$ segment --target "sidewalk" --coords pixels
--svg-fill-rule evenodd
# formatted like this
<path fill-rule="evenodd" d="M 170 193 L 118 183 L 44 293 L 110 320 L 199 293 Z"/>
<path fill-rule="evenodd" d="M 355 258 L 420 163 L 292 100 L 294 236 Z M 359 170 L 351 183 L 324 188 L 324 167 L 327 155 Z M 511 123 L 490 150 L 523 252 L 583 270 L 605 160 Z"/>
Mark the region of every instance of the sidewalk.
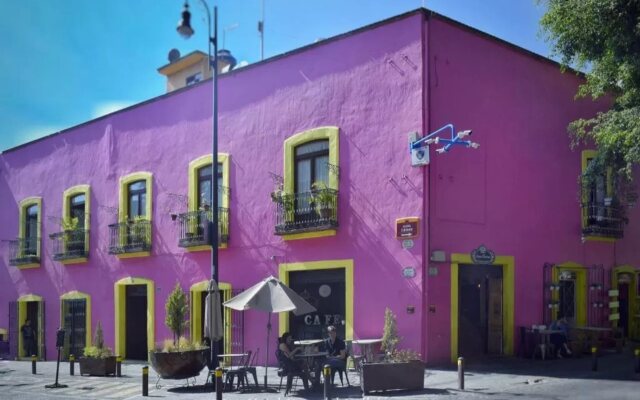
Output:
<path fill-rule="evenodd" d="M 425 373 L 425 389 L 420 392 L 400 392 L 369 395 L 365 399 L 379 399 L 390 397 L 414 400 L 427 398 L 442 399 L 516 399 L 638 399 L 640 375 L 633 372 L 633 355 L 631 349 L 626 349 L 622 354 L 608 353 L 599 358 L 597 373 L 591 370 L 591 358 L 587 356 L 580 358 L 543 361 L 513 358 L 498 358 L 468 365 L 465 376 L 465 391 L 458 391 L 457 371 L 453 369 L 428 369 Z M 121 378 L 79 376 L 79 367 L 76 363 L 76 376 L 69 376 L 69 363 L 61 362 L 59 382 L 70 387 L 62 389 L 44 389 L 45 385 L 55 382 L 56 362 L 38 362 L 36 375 L 31 375 L 31 362 L 0 361 L 0 399 L 87 399 L 142 399 L 141 381 L 142 363 L 123 363 Z M 154 370 L 149 370 L 149 398 L 205 399 L 216 398 L 209 388 L 202 388 L 206 378 L 206 370 L 194 381 L 180 381 L 158 380 Z M 225 392 L 222 398 L 231 400 L 283 399 L 283 390 L 276 392 L 280 379 L 276 374 L 276 368 L 269 368 L 268 381 L 274 393 L 251 393 Z M 349 372 L 352 387 L 334 387 L 333 398 L 363 398 L 359 385 L 359 376 L 354 372 Z M 303 391 L 300 385 L 288 398 L 322 399 L 322 392 Z M 263 382 L 264 368 L 258 368 L 258 381 Z"/>

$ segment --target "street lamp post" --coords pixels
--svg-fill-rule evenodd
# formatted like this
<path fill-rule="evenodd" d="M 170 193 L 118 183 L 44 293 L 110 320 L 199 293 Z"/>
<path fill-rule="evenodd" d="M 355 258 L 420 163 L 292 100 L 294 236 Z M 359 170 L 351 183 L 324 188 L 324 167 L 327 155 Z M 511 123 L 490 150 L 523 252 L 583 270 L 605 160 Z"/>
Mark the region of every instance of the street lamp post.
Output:
<path fill-rule="evenodd" d="M 213 6 L 213 24 L 212 26 L 211 15 L 208 5 L 205 0 L 200 0 L 207 12 L 207 21 L 209 42 L 208 45 L 208 56 L 209 68 L 212 69 L 213 103 L 212 118 L 213 122 L 212 143 L 212 166 L 211 189 L 211 203 L 210 208 L 212 213 L 212 217 L 208 225 L 208 230 L 211 249 L 211 278 L 217 282 L 219 274 L 218 267 L 218 224 L 219 220 L 218 199 L 218 187 L 217 183 L 218 175 L 218 163 L 217 158 L 218 146 L 218 76 L 217 55 L 218 51 L 217 40 L 217 7 Z M 178 33 L 187 39 L 195 32 L 190 24 L 191 15 L 188 9 L 188 2 L 185 0 L 184 9 L 182 13 L 182 18 L 177 28 Z M 212 368 L 218 367 L 218 341 L 211 339 L 211 362 Z M 212 48 L 214 60 L 212 63 Z M 220 295 L 217 291 L 213 294 Z M 213 35 L 211 29 L 213 25 Z"/>

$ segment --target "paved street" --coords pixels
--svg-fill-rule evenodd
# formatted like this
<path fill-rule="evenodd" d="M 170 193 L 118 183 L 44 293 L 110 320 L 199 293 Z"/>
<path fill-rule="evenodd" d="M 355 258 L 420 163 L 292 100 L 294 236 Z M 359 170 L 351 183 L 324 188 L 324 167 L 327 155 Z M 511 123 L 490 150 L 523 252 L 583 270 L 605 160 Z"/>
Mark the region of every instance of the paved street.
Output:
<path fill-rule="evenodd" d="M 591 371 L 591 359 L 587 357 L 545 361 L 513 358 L 495 359 L 486 361 L 480 365 L 469 364 L 465 378 L 465 391 L 458 391 L 457 372 L 452 369 L 428 369 L 425 374 L 425 390 L 421 392 L 389 393 L 366 396 L 366 400 L 390 397 L 408 399 L 523 399 L 637 399 L 640 386 L 640 375 L 634 373 L 632 350 L 628 348 L 621 354 L 607 353 L 600 358 L 597 372 Z M 82 377 L 78 375 L 70 376 L 68 363 L 61 363 L 60 383 L 70 386 L 64 389 L 44 389 L 45 385 L 55 382 L 55 362 L 38 363 L 38 375 L 31 375 L 31 362 L 0 361 L 0 399 L 78 399 L 83 398 L 106 399 L 141 399 L 141 371 L 143 364 L 124 363 L 122 378 Z M 149 398 L 212 399 L 214 394 L 200 386 L 207 380 L 205 372 L 187 387 L 186 381 L 159 381 L 160 387 L 156 388 L 157 375 L 150 369 Z M 273 368 L 269 368 L 269 383 L 274 386 L 273 393 L 224 393 L 224 398 L 238 400 L 269 399 L 280 399 L 284 396 L 276 391 L 279 380 Z M 336 387 L 334 398 L 362 398 L 357 374 L 350 372 L 351 387 Z M 323 393 L 294 391 L 290 398 L 321 399 Z M 258 369 L 259 379 L 263 379 L 264 369 Z"/>

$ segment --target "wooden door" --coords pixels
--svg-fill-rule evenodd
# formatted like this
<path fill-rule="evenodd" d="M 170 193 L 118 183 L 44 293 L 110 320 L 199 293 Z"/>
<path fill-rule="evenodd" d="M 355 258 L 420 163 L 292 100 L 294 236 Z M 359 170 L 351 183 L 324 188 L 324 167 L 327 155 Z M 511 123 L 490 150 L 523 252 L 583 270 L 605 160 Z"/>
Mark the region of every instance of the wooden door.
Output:
<path fill-rule="evenodd" d="M 487 326 L 488 331 L 487 336 L 487 350 L 488 354 L 502 354 L 503 344 L 503 314 L 502 293 L 503 291 L 502 278 L 488 277 L 487 282 L 488 299 L 487 310 L 488 323 Z"/>

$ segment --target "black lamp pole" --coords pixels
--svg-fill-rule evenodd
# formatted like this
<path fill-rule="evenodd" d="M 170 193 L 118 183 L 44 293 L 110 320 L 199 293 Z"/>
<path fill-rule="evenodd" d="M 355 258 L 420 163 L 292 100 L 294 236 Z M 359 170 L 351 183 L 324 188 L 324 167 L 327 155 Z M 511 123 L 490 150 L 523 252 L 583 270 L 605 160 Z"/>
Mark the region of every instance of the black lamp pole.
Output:
<path fill-rule="evenodd" d="M 212 7 L 214 11 L 213 26 L 213 36 L 211 31 L 212 27 L 211 16 L 208 5 L 205 0 L 200 0 L 207 12 L 207 21 L 209 36 L 208 50 L 209 62 L 209 67 L 212 71 L 213 103 L 212 118 L 213 122 L 212 143 L 212 155 L 211 202 L 210 208 L 212 217 L 208 225 L 208 230 L 211 248 L 211 278 L 217 282 L 219 273 L 218 268 L 218 236 L 219 232 L 217 228 L 219 223 L 218 194 L 218 162 L 217 158 L 218 150 L 218 90 L 217 41 L 217 6 Z M 190 13 L 188 10 L 188 3 L 185 1 L 184 9 L 182 13 L 182 19 L 179 24 L 177 29 L 180 34 L 186 38 L 190 37 L 194 32 L 190 25 Z M 212 368 L 218 367 L 218 341 L 214 341 L 211 337 L 211 362 Z M 218 291 L 209 294 L 219 295 Z M 213 50 L 213 60 L 212 57 L 212 48 Z"/>

